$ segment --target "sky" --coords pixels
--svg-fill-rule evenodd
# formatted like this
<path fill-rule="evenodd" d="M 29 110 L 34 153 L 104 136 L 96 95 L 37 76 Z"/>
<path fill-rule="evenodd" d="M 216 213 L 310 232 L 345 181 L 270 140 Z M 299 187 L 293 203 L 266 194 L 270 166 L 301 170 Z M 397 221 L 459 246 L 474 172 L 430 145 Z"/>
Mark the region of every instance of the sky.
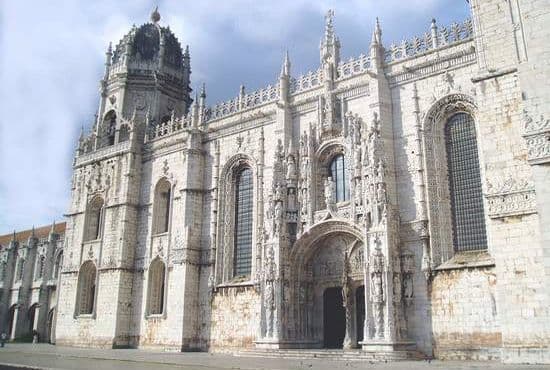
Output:
<path fill-rule="evenodd" d="M 0 234 L 61 221 L 69 203 L 71 168 L 78 135 L 82 126 L 90 127 L 99 102 L 99 81 L 103 74 L 105 50 L 111 40 L 115 45 L 133 24 L 140 25 L 147 22 L 154 7 L 158 5 L 162 26 L 170 26 L 182 45 L 190 45 L 193 89 L 197 90 L 205 82 L 207 89 L 207 103 L 211 105 L 236 97 L 241 84 L 251 91 L 276 82 L 285 50 L 289 51 L 294 77 L 319 67 L 319 43 L 324 29 L 324 15 L 329 8 L 335 11 L 335 28 L 342 44 L 341 55 L 344 60 L 368 51 L 375 18 L 379 16 L 382 27 L 384 46 L 428 31 L 432 17 L 443 26 L 470 16 L 467 1 L 447 0 L 207 0 L 120 1 L 0 0 Z"/>

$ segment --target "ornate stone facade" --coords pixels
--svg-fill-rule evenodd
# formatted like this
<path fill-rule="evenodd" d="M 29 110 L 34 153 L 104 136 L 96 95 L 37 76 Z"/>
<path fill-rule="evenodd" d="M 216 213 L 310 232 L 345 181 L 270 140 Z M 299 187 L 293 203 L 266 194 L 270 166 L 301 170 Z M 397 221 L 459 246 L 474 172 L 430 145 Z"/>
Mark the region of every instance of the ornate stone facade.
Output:
<path fill-rule="evenodd" d="M 548 305 L 548 259 L 545 244 L 548 204 L 544 199 L 548 135 L 547 89 L 528 82 L 532 72 L 525 63 L 538 63 L 539 57 L 525 58 L 518 26 L 525 27 L 536 1 L 471 0 L 472 20 L 440 28 L 434 20 L 426 34 L 385 48 L 380 23 L 376 21 L 368 54 L 346 62 L 340 60 L 341 43 L 335 33 L 334 12 L 328 12 L 320 49 L 320 69 L 294 79 L 289 56 L 284 57 L 278 81 L 253 93 L 242 87 L 238 97 L 211 107 L 206 105 L 206 88 L 191 99 L 189 48 L 183 49 L 169 29 L 159 25 L 160 14 L 155 12 L 150 23 L 132 29 L 113 50 L 109 46 L 97 118 L 91 133 L 82 134 L 76 154 L 56 331 L 56 342 L 69 345 L 146 347 L 207 350 L 340 347 L 379 352 L 415 352 L 441 358 L 500 358 L 506 361 L 549 362 L 550 331 Z M 480 180 L 478 191 L 486 242 L 464 251 L 458 247 L 457 200 L 451 181 L 448 122 L 458 114 L 470 119 Z M 494 26 L 503 32 L 500 40 L 491 39 Z M 538 105 L 529 103 L 530 92 L 539 96 Z M 542 18 L 548 19 L 549 10 L 542 4 Z"/>

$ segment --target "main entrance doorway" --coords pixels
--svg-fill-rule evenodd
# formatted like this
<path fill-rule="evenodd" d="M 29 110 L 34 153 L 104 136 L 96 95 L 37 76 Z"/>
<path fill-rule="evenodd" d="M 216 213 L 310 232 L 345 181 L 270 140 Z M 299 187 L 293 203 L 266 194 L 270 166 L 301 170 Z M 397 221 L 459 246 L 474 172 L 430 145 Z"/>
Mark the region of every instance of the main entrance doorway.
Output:
<path fill-rule="evenodd" d="M 342 287 L 334 287 L 332 288 L 327 288 L 324 292 L 323 296 L 324 318 L 324 348 L 342 348 L 345 335 L 345 327 L 346 325 L 345 310 L 343 306 Z"/>

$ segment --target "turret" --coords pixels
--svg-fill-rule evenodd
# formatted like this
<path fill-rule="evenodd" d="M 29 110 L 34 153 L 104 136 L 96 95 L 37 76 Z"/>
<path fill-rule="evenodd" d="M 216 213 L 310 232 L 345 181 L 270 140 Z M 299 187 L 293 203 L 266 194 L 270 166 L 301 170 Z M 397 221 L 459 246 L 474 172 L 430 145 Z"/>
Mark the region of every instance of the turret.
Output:
<path fill-rule="evenodd" d="M 205 85 L 203 82 L 201 89 L 201 91 L 199 97 L 199 123 L 202 124 L 205 122 L 206 116 L 205 118 L 206 102 L 206 90 Z"/>

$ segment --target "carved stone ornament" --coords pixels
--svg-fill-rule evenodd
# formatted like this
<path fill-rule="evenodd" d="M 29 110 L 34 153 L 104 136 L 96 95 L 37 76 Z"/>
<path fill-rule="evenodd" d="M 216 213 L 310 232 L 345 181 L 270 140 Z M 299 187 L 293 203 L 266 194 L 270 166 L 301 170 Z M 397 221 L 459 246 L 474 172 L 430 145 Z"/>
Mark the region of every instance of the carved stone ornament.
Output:
<path fill-rule="evenodd" d="M 523 136 L 526 141 L 528 153 L 528 159 L 531 164 L 541 164 L 550 162 L 550 119 L 546 119 L 542 114 L 536 118 L 532 117 L 526 109 L 523 113 L 524 131 Z"/>
<path fill-rule="evenodd" d="M 504 217 L 531 214 L 537 212 L 536 208 L 537 204 L 534 186 L 531 181 L 509 173 L 506 175 L 497 177 L 492 181 L 488 181 L 487 185 L 488 193 L 486 196 L 488 208 L 487 211 L 489 217 L 495 219 Z"/>

